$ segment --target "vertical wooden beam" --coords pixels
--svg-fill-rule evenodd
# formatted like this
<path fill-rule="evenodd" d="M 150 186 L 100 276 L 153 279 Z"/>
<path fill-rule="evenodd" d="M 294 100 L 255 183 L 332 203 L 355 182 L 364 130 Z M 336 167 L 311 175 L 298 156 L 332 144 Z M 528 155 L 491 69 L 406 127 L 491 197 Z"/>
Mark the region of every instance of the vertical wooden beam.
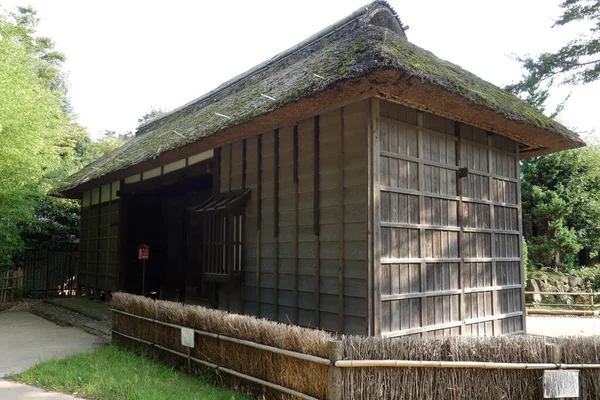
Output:
<path fill-rule="evenodd" d="M 220 193 L 220 180 L 222 167 L 221 164 L 221 156 L 222 148 L 220 147 L 215 149 L 214 155 L 214 159 L 215 169 L 213 173 L 213 195 Z"/>
<path fill-rule="evenodd" d="M 243 139 L 242 144 L 242 181 L 241 183 L 242 189 L 246 189 L 246 181 L 247 161 L 247 139 Z"/>
<path fill-rule="evenodd" d="M 274 179 L 273 183 L 274 187 L 274 219 L 273 217 L 274 223 L 274 262 L 275 284 L 275 290 L 274 307 L 275 309 L 274 318 L 277 322 L 279 318 L 279 241 L 278 237 L 279 233 L 279 129 L 275 129 L 274 134 Z"/>
<path fill-rule="evenodd" d="M 377 336 L 381 336 L 382 315 L 381 310 L 381 227 L 380 179 L 381 169 L 380 165 L 381 161 L 380 146 L 380 100 L 377 98 L 370 98 L 370 123 L 372 162 L 372 173 L 371 177 L 372 195 L 372 238 L 373 242 L 372 261 L 372 266 L 373 276 L 372 280 L 373 300 L 373 335 Z"/>
<path fill-rule="evenodd" d="M 495 207 L 492 203 L 493 199 L 492 196 L 494 184 L 493 164 L 492 160 L 493 156 L 493 133 L 487 131 L 488 137 L 488 147 L 487 151 L 488 157 L 488 183 L 490 215 L 490 224 L 489 228 L 491 229 L 491 255 L 492 259 L 491 264 L 491 270 L 492 286 L 497 287 L 497 276 L 496 245 L 495 247 L 496 237 L 495 230 L 497 229 L 495 225 Z M 491 314 L 494 315 L 502 313 L 496 307 L 499 294 L 497 290 L 492 290 L 491 309 Z M 501 326 L 501 322 L 495 319 L 492 323 L 492 335 L 495 336 L 502 334 L 498 331 Z"/>
<path fill-rule="evenodd" d="M 523 237 L 522 214 L 522 203 L 520 161 L 520 154 L 519 144 L 515 142 L 516 151 L 515 158 L 516 168 L 517 190 L 518 214 L 519 244 L 518 245 L 520 258 L 521 296 L 522 324 L 522 329 L 525 334 L 527 331 L 526 327 L 525 282 L 525 270 L 523 260 Z"/>
<path fill-rule="evenodd" d="M 339 184 L 338 188 L 339 192 L 339 243 L 338 266 L 338 333 L 344 333 L 344 299 L 345 294 L 344 281 L 344 271 L 345 267 L 344 262 L 344 246 L 345 242 L 344 225 L 344 182 L 345 178 L 344 169 L 345 165 L 344 144 L 344 135 L 345 131 L 344 120 L 344 107 L 340 107 L 340 128 L 338 158 L 338 162 Z"/>
<path fill-rule="evenodd" d="M 261 213 L 262 201 L 262 135 L 258 135 L 257 154 L 258 163 L 257 170 L 257 214 L 256 250 L 256 292 L 257 314 L 260 317 L 260 305 L 261 269 L 261 223 L 262 217 Z"/>
<path fill-rule="evenodd" d="M 424 137 L 423 129 L 424 125 L 424 116 L 422 111 L 417 111 L 417 123 L 418 127 L 417 132 L 418 136 L 417 139 L 418 167 L 419 207 L 419 223 L 421 226 L 419 230 L 420 256 L 421 260 L 425 259 L 426 253 L 426 230 L 422 227 L 425 223 L 426 220 L 425 215 L 424 193 L 425 189 L 424 166 L 423 162 L 424 158 Z M 422 296 L 421 299 L 421 326 L 424 327 L 427 323 L 427 297 Z M 426 270 L 427 266 L 426 262 L 420 261 L 421 292 L 427 291 L 426 282 Z"/>
<path fill-rule="evenodd" d="M 245 237 L 246 213 L 245 211 L 242 220 L 241 227 L 240 242 L 242 243 L 241 247 L 240 264 L 241 268 L 242 284 L 240 285 L 240 289 L 241 309 L 242 313 L 245 313 L 246 296 L 245 275 L 245 251 L 246 243 Z M 242 144 L 242 190 L 246 190 L 247 159 L 247 139 L 243 139 Z"/>
<path fill-rule="evenodd" d="M 458 238 L 458 256 L 460 260 L 459 263 L 459 281 L 461 292 L 459 296 L 460 318 L 461 322 L 460 329 L 459 328 L 461 336 L 466 333 L 465 317 L 465 293 L 464 270 L 464 259 L 463 238 L 464 232 L 463 209 L 463 203 L 462 199 L 463 193 L 463 188 L 462 181 L 457 172 L 457 177 L 456 182 L 457 186 L 458 206 L 457 222 L 459 227 Z M 462 168 L 461 149 L 461 123 L 455 120 L 454 127 L 454 134 L 458 139 L 456 143 L 456 164 L 458 168 Z"/>
<path fill-rule="evenodd" d="M 299 244 L 298 237 L 298 223 L 299 219 L 298 204 L 298 159 L 299 155 L 298 140 L 298 124 L 296 123 L 293 127 L 293 170 L 294 192 L 293 200 L 294 202 L 294 238 L 293 240 L 294 244 L 293 267 L 293 304 L 292 306 L 293 310 L 293 323 L 298 324 L 298 275 L 299 271 L 298 264 L 298 248 Z"/>
<path fill-rule="evenodd" d="M 100 236 L 101 226 L 102 204 L 102 185 L 99 186 L 98 209 L 97 220 L 96 257 L 95 281 L 94 288 L 94 300 L 98 301 L 100 296 L 98 285 L 98 277 L 100 261 Z"/>
<path fill-rule="evenodd" d="M 86 277 L 85 281 L 87 294 L 89 295 L 89 290 L 91 284 L 89 274 L 90 276 L 90 248 L 91 220 L 92 198 L 93 189 L 90 189 L 89 192 L 90 193 L 88 211 L 88 219 L 87 240 L 88 240 L 86 248 L 87 248 L 86 255 L 86 268 L 85 273 Z"/>
<path fill-rule="evenodd" d="M 228 191 L 229 193 L 232 189 L 232 177 L 233 157 L 233 144 L 229 144 L 229 146 L 228 153 L 229 151 L 228 161 L 229 165 L 228 166 Z"/>
<path fill-rule="evenodd" d="M 374 258 L 373 253 L 376 246 L 373 240 L 373 213 L 374 209 L 373 200 L 373 149 L 373 135 L 372 133 L 373 129 L 371 121 L 371 104 L 369 99 L 369 121 L 367 125 L 367 175 L 368 179 L 367 186 L 367 259 L 367 271 L 366 275 L 367 285 L 367 336 L 373 336 L 374 328 L 374 314 L 373 305 L 374 301 L 373 282 L 373 272 Z"/>
<path fill-rule="evenodd" d="M 320 242 L 320 184 L 320 118 L 318 114 L 314 119 L 313 139 L 314 149 L 313 153 L 314 157 L 313 180 L 314 185 L 313 190 L 313 197 L 314 201 L 313 206 L 313 219 L 314 241 L 315 248 L 314 259 L 314 269 L 315 311 L 315 326 L 320 328 Z"/>
<path fill-rule="evenodd" d="M 110 258 L 111 245 L 112 235 L 112 226 L 111 222 L 113 211 L 112 192 L 113 194 L 113 181 L 109 185 L 108 208 L 108 212 L 107 219 L 108 223 L 107 230 L 107 234 L 105 256 L 105 270 L 104 283 L 106 292 L 105 295 L 105 300 L 109 298 L 108 288 L 109 286 L 107 282 L 109 274 Z"/>

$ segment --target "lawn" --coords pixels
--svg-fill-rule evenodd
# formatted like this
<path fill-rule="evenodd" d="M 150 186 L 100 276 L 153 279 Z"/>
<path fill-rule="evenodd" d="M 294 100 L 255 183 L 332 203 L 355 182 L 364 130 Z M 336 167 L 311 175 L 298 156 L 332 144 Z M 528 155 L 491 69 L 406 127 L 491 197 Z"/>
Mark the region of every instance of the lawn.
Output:
<path fill-rule="evenodd" d="M 43 362 L 22 373 L 8 378 L 15 381 L 44 388 L 51 391 L 73 394 L 79 397 L 90 399 L 115 400 L 157 400 L 168 399 L 179 400 L 194 399 L 221 400 L 247 399 L 247 397 L 227 389 L 215 387 L 200 378 L 188 376 L 165 366 L 131 352 L 119 350 L 116 346 L 109 346 L 93 352 L 75 355 L 59 360 L 51 360 Z"/>

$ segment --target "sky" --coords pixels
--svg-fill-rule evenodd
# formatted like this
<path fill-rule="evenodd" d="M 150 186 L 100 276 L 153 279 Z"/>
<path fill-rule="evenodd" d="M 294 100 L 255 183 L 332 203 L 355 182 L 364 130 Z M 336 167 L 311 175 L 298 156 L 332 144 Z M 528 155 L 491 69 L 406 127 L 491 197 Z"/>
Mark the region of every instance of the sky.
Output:
<path fill-rule="evenodd" d="M 274 56 L 365 5 L 368 0 L 308 0 L 292 2 L 279 0 L 231 0 L 220 2 L 172 0 L 166 1 L 0 0 L 0 7 L 10 11 L 17 5 L 30 5 L 37 9 L 40 20 L 38 33 L 53 38 L 56 49 L 68 56 L 64 68 L 69 74 L 69 97 L 80 122 L 96 138 L 105 130 L 123 132 L 136 130 L 138 118 L 153 108 L 174 109 L 213 89 L 223 82 Z M 587 31 L 582 24 L 551 28 L 553 21 L 560 15 L 559 0 L 505 0 L 501 2 L 474 0 L 390 0 L 392 6 L 409 29 L 406 33 L 410 41 L 500 86 L 518 81 L 523 72 L 514 57 L 554 50 Z M 597 109 L 600 98 L 600 82 L 581 87 L 560 86 L 554 89 L 548 109 L 571 93 L 571 97 L 559 120 L 588 140 L 600 139 L 600 114 Z"/>

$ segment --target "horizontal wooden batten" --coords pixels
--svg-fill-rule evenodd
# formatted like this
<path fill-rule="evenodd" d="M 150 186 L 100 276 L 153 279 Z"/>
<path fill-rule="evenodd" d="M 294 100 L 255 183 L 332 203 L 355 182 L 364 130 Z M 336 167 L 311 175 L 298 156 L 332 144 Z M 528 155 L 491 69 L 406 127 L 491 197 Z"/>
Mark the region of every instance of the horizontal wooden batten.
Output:
<path fill-rule="evenodd" d="M 509 313 L 493 315 L 489 316 L 474 318 L 465 320 L 465 324 L 468 325 L 492 321 L 499 320 L 516 317 L 520 317 L 524 314 L 523 313 L 522 311 L 516 311 L 518 312 L 513 312 Z"/>
<path fill-rule="evenodd" d="M 475 170 L 473 169 L 469 169 L 468 172 L 470 174 L 487 177 L 492 178 L 498 180 L 511 182 L 516 183 L 520 182 L 519 181 L 518 179 L 504 176 L 496 175 L 487 172 Z"/>
<path fill-rule="evenodd" d="M 463 260 L 459 258 L 381 258 L 381 264 L 417 264 L 422 262 L 429 263 L 457 263 Z"/>
<path fill-rule="evenodd" d="M 486 257 L 478 258 L 472 257 L 474 258 L 463 258 L 464 262 L 471 263 L 490 262 L 494 261 L 505 262 L 519 262 L 521 258 L 517 257 L 494 257 L 496 258 Z"/>
<path fill-rule="evenodd" d="M 435 131 L 427 128 L 419 127 L 419 130 L 427 134 L 434 136 L 441 137 L 445 139 L 457 141 L 459 139 L 455 136 Z M 403 121 L 388 117 L 383 117 L 383 116 L 379 118 L 383 122 L 389 123 L 408 128 L 413 129 L 417 129 L 417 126 Z"/>
<path fill-rule="evenodd" d="M 383 337 L 388 338 L 410 335 L 438 330 L 450 329 L 451 328 L 459 327 L 463 323 L 460 321 L 454 321 L 446 323 L 433 325 L 422 327 L 396 331 L 387 332 L 382 334 Z"/>
<path fill-rule="evenodd" d="M 499 291 L 503 290 L 520 289 L 522 285 L 518 284 L 511 284 L 509 285 L 486 286 L 482 287 L 466 287 L 464 290 L 465 293 L 478 293 L 482 292 Z"/>
<path fill-rule="evenodd" d="M 433 225 L 409 223 L 385 222 L 381 222 L 381 227 L 396 228 L 418 229 L 421 228 L 428 230 L 458 231 L 461 229 L 457 226 Z"/>
<path fill-rule="evenodd" d="M 452 200 L 458 201 L 460 200 L 466 203 L 475 203 L 489 205 L 500 206 L 510 208 L 518 209 L 520 207 L 516 204 L 508 203 L 472 198 L 466 197 L 463 196 L 461 200 L 459 196 L 438 193 L 428 192 L 421 192 L 418 190 L 399 188 L 392 187 L 388 186 L 381 186 L 380 189 L 383 192 L 397 193 L 410 195 L 430 197 L 432 198 Z"/>
<path fill-rule="evenodd" d="M 432 297 L 454 295 L 462 294 L 463 289 L 450 289 L 444 290 L 423 292 L 407 293 L 386 295 L 382 295 L 382 301 L 391 301 L 427 297 Z M 493 286 L 479 287 L 470 287 L 464 289 L 464 293 L 475 293 L 506 290 L 515 289 L 520 289 L 522 285 L 518 284 L 512 285 Z"/>
<path fill-rule="evenodd" d="M 415 224 L 404 223 L 388 222 L 381 222 L 381 227 L 397 228 L 416 229 L 422 228 L 427 230 L 450 231 L 460 232 L 461 228 L 457 226 L 453 226 L 449 225 L 445 226 L 439 225 Z M 472 233 L 495 233 L 513 235 L 519 235 L 519 231 L 513 230 L 501 230 L 486 228 L 462 228 L 462 231 Z"/>
<path fill-rule="evenodd" d="M 421 163 L 424 165 L 434 166 L 450 170 L 458 171 L 459 167 L 437 162 L 419 159 L 418 157 L 414 157 L 402 155 L 386 151 L 381 151 L 380 154 L 382 156 L 401 160 L 413 162 L 417 163 Z"/>
<path fill-rule="evenodd" d="M 381 298 L 382 301 L 391 301 L 408 299 L 428 297 L 446 296 L 451 295 L 456 295 L 461 293 L 463 291 L 460 289 L 450 289 L 448 290 L 444 290 L 423 292 L 407 293 L 386 295 L 382 295 Z"/>

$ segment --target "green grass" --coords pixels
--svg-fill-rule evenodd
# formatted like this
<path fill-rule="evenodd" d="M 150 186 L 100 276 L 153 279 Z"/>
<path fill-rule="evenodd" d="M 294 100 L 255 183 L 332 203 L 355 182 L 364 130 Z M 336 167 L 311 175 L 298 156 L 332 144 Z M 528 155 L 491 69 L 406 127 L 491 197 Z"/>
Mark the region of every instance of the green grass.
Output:
<path fill-rule="evenodd" d="M 151 360 L 131 352 L 119 350 L 116 346 L 109 346 L 93 352 L 75 355 L 59 360 L 51 360 L 40 363 L 22 374 L 11 376 L 11 380 L 44 388 L 52 391 L 73 394 L 83 398 L 109 400 L 155 400 L 170 399 L 176 400 L 195 399 L 221 400 L 247 399 L 247 397 L 229 390 L 213 386 L 200 378 L 188 376 Z"/>

